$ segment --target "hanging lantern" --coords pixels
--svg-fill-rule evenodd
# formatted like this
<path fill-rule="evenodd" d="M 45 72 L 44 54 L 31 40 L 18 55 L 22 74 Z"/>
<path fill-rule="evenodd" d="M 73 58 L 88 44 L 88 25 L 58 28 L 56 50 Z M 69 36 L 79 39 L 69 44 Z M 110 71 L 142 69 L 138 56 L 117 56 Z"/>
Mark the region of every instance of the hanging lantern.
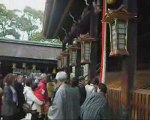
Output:
<path fill-rule="evenodd" d="M 12 68 L 15 69 L 16 69 L 16 63 L 12 63 Z"/>
<path fill-rule="evenodd" d="M 23 63 L 22 66 L 25 70 L 26 67 L 26 63 Z"/>
<path fill-rule="evenodd" d="M 52 74 L 56 74 L 56 68 L 53 68 L 52 73 Z"/>
<path fill-rule="evenodd" d="M 76 64 L 77 54 L 77 50 L 80 48 L 78 48 L 76 43 L 72 44 L 74 45 L 69 45 L 68 50 L 69 48 L 69 65 L 72 66 L 76 66 L 77 62 Z"/>
<path fill-rule="evenodd" d="M 116 3 L 116 0 L 107 0 L 107 4 L 112 4 Z"/>
<path fill-rule="evenodd" d="M 68 67 L 67 63 L 68 59 L 68 50 L 64 51 L 61 53 L 62 57 L 62 68 L 64 68 Z"/>
<path fill-rule="evenodd" d="M 57 69 L 61 69 L 62 67 L 62 56 L 61 55 L 57 57 Z"/>
<path fill-rule="evenodd" d="M 32 65 L 32 70 L 36 70 L 36 65 Z"/>
<path fill-rule="evenodd" d="M 94 40 L 95 42 L 95 39 L 88 34 L 90 33 L 88 33 L 84 35 L 80 35 L 78 38 L 78 42 L 82 43 L 81 44 L 81 63 L 83 64 L 87 64 L 91 62 L 90 58 L 91 50 L 91 45 Z"/>
<path fill-rule="evenodd" d="M 124 6 L 122 5 L 116 10 L 109 10 L 107 14 L 105 16 L 103 20 L 104 21 L 109 23 L 110 31 L 110 56 L 126 55 L 130 55 L 129 54 L 127 50 L 127 35 L 128 25 L 128 21 L 129 19 L 135 17 L 129 13 L 128 12 Z"/>

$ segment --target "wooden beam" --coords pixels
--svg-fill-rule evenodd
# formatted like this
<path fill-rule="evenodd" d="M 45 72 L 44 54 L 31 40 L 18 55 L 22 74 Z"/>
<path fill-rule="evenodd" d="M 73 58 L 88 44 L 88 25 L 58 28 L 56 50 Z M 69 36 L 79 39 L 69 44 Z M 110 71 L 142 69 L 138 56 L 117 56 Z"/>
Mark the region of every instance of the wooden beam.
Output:
<path fill-rule="evenodd" d="M 51 11 L 49 15 L 50 18 L 47 26 L 48 26 L 46 33 L 46 37 L 48 37 L 50 29 L 51 29 L 52 20 L 52 16 L 54 16 L 54 12 L 56 8 L 56 6 L 57 0 L 52 0 L 54 1 L 52 7 Z"/>
<path fill-rule="evenodd" d="M 69 1 L 65 9 L 63 14 L 62 15 L 59 23 L 57 27 L 53 36 L 54 37 L 56 37 L 59 30 L 62 25 L 65 18 L 68 13 L 70 8 L 74 1 L 75 0 L 69 0 Z"/>
<path fill-rule="evenodd" d="M 50 17 L 49 17 L 51 14 L 53 4 L 54 0 L 47 0 L 45 5 L 44 18 L 43 23 L 43 27 L 42 32 L 44 36 L 46 36 L 46 32 L 48 28 L 49 21 Z"/>

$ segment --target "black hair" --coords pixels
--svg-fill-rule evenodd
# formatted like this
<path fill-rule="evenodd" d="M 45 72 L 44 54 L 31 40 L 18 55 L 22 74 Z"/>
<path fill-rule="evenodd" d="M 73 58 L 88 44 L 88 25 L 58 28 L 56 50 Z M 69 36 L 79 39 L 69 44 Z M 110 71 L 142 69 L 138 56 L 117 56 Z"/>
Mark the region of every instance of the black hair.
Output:
<path fill-rule="evenodd" d="M 52 76 L 53 75 L 49 74 L 47 76 L 48 79 L 47 82 L 52 82 Z"/>
<path fill-rule="evenodd" d="M 107 92 L 107 86 L 104 84 L 103 83 L 99 83 L 98 87 L 102 92 L 106 94 Z"/>
<path fill-rule="evenodd" d="M 83 76 L 79 76 L 78 80 L 81 81 L 85 80 L 85 77 Z"/>
<path fill-rule="evenodd" d="M 25 82 L 26 86 L 30 86 L 28 87 L 32 86 L 32 83 L 33 79 L 34 78 L 30 77 L 26 79 Z"/>
<path fill-rule="evenodd" d="M 78 86 L 79 82 L 78 78 L 77 77 L 73 77 L 71 81 L 71 86 L 74 87 Z"/>
<path fill-rule="evenodd" d="M 97 77 L 95 77 L 92 81 L 91 83 L 95 85 L 98 85 L 99 83 L 99 78 Z"/>

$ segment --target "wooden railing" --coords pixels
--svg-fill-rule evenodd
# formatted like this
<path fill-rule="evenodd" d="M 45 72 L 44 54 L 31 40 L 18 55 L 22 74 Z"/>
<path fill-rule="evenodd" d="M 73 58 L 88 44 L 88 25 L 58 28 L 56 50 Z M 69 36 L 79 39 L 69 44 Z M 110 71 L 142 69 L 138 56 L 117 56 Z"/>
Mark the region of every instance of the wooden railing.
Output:
<path fill-rule="evenodd" d="M 142 89 L 136 89 L 138 90 L 134 90 L 132 94 L 132 98 L 131 102 L 132 100 L 131 120 L 150 120 L 150 90 Z M 107 97 L 109 105 L 111 109 L 112 114 L 114 119 L 119 119 L 121 106 L 121 89 L 115 89 L 111 88 L 111 90 L 109 87 Z"/>
<path fill-rule="evenodd" d="M 111 109 L 112 117 L 115 119 L 119 119 L 119 115 L 121 106 L 121 89 L 116 89 L 110 88 L 112 89 L 108 89 L 107 96 L 108 101 L 110 109 Z"/>
<path fill-rule="evenodd" d="M 133 93 L 132 102 L 133 100 L 132 104 L 132 108 L 131 119 L 134 120 L 150 120 L 150 90 L 142 89 L 137 89 L 139 90 L 135 90 Z"/>

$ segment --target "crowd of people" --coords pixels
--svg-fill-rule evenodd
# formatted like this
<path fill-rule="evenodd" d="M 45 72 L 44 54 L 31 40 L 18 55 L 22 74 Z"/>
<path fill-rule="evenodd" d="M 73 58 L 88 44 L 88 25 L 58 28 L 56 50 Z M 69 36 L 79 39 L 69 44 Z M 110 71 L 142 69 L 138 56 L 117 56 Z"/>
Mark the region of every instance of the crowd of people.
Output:
<path fill-rule="evenodd" d="M 51 79 L 49 75 L 42 73 L 39 78 L 35 78 L 32 76 L 25 77 L 21 74 L 15 75 L 11 73 L 7 74 L 3 80 L 4 87 L 0 91 L 0 108 L 1 116 L 3 120 L 88 120 L 86 119 L 93 120 L 91 119 L 98 120 L 109 119 L 108 105 L 106 97 L 107 89 L 106 85 L 102 83 L 99 83 L 99 79 L 96 77 L 91 81 L 86 79 L 82 76 L 78 77 L 74 77 L 69 80 L 66 71 L 61 71 L 56 74 L 55 79 Z M 31 107 L 31 113 L 26 113 L 23 108 L 24 103 L 28 103 Z"/>

